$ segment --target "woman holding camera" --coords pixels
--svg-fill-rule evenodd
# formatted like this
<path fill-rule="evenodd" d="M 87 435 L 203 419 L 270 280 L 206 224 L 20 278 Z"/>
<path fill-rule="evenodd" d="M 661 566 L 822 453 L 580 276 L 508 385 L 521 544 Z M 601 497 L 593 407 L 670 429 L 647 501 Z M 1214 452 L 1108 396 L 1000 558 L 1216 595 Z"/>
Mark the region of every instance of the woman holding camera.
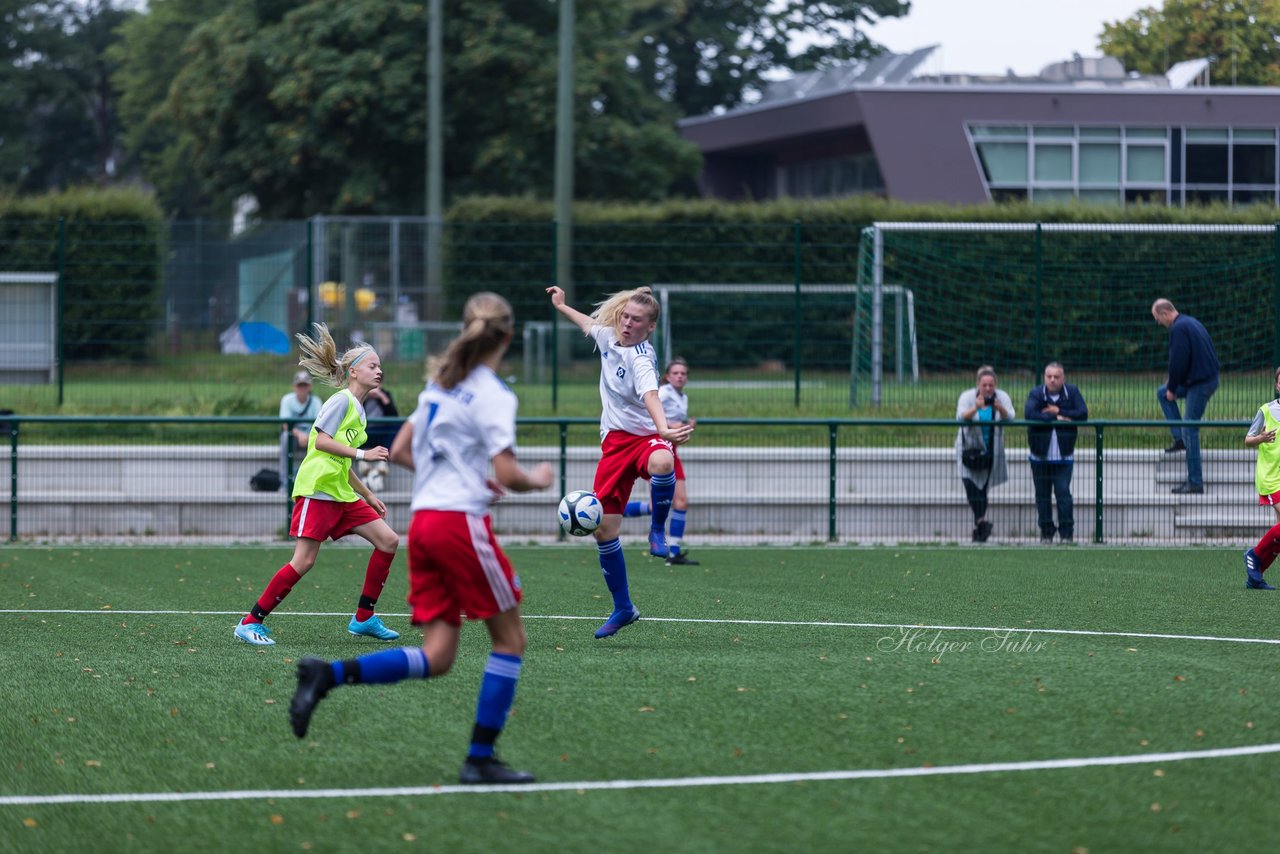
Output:
<path fill-rule="evenodd" d="M 1012 420 L 1014 416 L 1012 400 L 1004 391 L 997 388 L 995 371 L 985 364 L 978 369 L 976 387 L 964 391 L 957 400 L 956 417 L 961 424 L 955 442 L 957 469 L 974 516 L 973 542 L 986 542 L 994 527 L 986 518 L 988 506 L 987 494 L 990 487 L 1004 483 L 1008 479 L 1002 428 L 995 422 Z"/>

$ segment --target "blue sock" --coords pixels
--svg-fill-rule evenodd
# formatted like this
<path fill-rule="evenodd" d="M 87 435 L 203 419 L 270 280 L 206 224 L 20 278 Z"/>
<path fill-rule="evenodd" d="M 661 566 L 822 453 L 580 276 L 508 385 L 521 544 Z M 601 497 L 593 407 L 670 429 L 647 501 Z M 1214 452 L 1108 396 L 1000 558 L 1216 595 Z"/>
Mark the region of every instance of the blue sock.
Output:
<path fill-rule="evenodd" d="M 478 695 L 473 739 L 469 747 L 468 756 L 478 758 L 491 757 L 494 752 L 494 744 L 505 723 L 513 702 L 521 668 L 522 660 L 520 656 L 492 652 L 488 658 Z"/>
<path fill-rule="evenodd" d="M 626 504 L 623 512 L 623 516 L 629 518 L 648 515 L 650 511 L 648 502 L 636 501 L 631 501 Z"/>
<path fill-rule="evenodd" d="M 331 662 L 331 668 L 336 684 L 385 684 L 397 682 L 410 678 L 430 678 L 430 669 L 426 655 L 420 647 L 398 647 L 364 655 L 352 660 Z"/>
<path fill-rule="evenodd" d="M 597 543 L 599 560 L 606 584 L 613 598 L 615 609 L 631 608 L 632 604 L 630 599 L 625 560 L 620 540 L 616 538 L 605 543 Z"/>
<path fill-rule="evenodd" d="M 680 542 L 684 533 L 686 521 L 686 510 L 672 510 L 670 517 L 670 537 L 668 543 L 669 552 L 673 555 L 679 554 L 680 550 Z"/>
<path fill-rule="evenodd" d="M 651 530 L 664 532 L 674 493 L 676 480 L 674 471 L 663 475 L 653 475 L 650 480 L 650 491 L 652 511 Z"/>

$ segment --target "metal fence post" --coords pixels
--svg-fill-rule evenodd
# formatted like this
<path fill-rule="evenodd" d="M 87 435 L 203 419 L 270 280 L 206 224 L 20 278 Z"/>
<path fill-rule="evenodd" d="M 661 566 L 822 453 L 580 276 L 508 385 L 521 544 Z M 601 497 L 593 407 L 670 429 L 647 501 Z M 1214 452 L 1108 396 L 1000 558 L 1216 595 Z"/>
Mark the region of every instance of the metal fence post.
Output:
<path fill-rule="evenodd" d="M 1273 227 L 1273 320 L 1274 324 L 1273 341 L 1273 356 L 1272 365 L 1280 365 L 1280 222 Z"/>
<path fill-rule="evenodd" d="M 15 416 L 10 423 L 10 524 L 9 542 L 14 542 L 18 541 L 18 456 L 19 422 Z"/>
<path fill-rule="evenodd" d="M 1096 423 L 1095 428 L 1096 434 L 1095 457 L 1095 527 L 1094 542 L 1100 544 L 1104 539 L 1104 501 L 1103 448 L 1104 442 L 1103 437 L 1104 429 L 1102 425 Z"/>
<path fill-rule="evenodd" d="M 801 382 L 801 343 L 802 339 L 801 322 L 801 311 L 802 307 L 801 288 L 802 273 L 801 256 L 802 224 L 797 219 L 793 225 L 793 268 L 794 290 L 794 314 L 793 318 L 794 332 L 793 354 L 794 366 L 794 405 L 797 410 L 800 406 Z"/>
<path fill-rule="evenodd" d="M 1037 377 L 1043 368 L 1044 360 L 1042 338 L 1042 305 L 1044 269 L 1043 260 L 1043 224 L 1037 221 L 1035 229 L 1035 301 L 1034 344 L 1035 362 L 1031 367 L 1031 377 Z"/>
<path fill-rule="evenodd" d="M 559 366 L 559 359 L 560 349 L 558 337 L 558 318 L 559 312 L 552 304 L 550 308 L 551 322 L 551 409 L 553 413 L 557 411 L 558 406 Z M 557 280 L 559 244 L 557 238 L 558 230 L 554 220 L 552 224 L 551 243 L 552 281 L 563 288 L 564 284 Z M 526 360 L 529 354 L 525 354 Z"/>
<path fill-rule="evenodd" d="M 568 424 L 564 421 L 558 422 L 559 442 L 560 491 L 561 496 L 567 494 L 567 442 Z M 564 530 L 560 529 L 557 535 L 558 541 L 564 541 L 566 537 Z"/>
<path fill-rule="evenodd" d="M 56 297 L 57 303 L 57 336 L 56 349 L 57 371 L 57 403 L 60 408 L 64 401 L 64 369 L 65 359 L 64 354 L 65 322 L 64 289 L 66 248 L 65 231 L 66 222 L 64 217 L 58 219 L 58 245 L 57 249 L 58 269 Z"/>
<path fill-rule="evenodd" d="M 829 423 L 829 467 L 828 540 L 832 542 L 837 540 L 837 446 L 838 424 L 834 421 Z"/>

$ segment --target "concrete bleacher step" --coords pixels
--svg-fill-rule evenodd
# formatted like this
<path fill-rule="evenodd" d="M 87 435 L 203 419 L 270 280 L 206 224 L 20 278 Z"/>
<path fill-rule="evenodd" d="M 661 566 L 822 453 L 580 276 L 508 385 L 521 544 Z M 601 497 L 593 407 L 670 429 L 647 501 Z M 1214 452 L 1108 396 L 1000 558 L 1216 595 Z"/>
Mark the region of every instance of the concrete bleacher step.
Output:
<path fill-rule="evenodd" d="M 18 534 L 25 537 L 175 536 L 283 539 L 290 501 L 285 493 L 251 492 L 248 481 L 259 468 L 276 468 L 275 445 L 202 446 L 22 445 L 18 457 Z M 819 542 L 827 540 L 831 515 L 828 497 L 833 475 L 826 448 L 720 448 L 687 448 L 680 453 L 688 471 L 693 530 L 726 542 Z M 1272 514 L 1258 506 L 1252 483 L 1254 456 L 1248 449 L 1205 451 L 1206 492 L 1202 495 L 1172 495 L 1170 488 L 1185 478 L 1185 460 L 1156 450 L 1108 449 L 1105 461 L 1104 528 L 1107 538 L 1178 542 L 1225 533 L 1246 542 L 1270 525 Z M 923 541 L 966 542 L 973 521 L 957 475 L 953 448 L 838 448 L 835 469 L 837 538 L 862 542 Z M 989 492 L 998 541 L 1019 542 L 1037 539 L 1032 483 L 1024 449 L 1009 449 L 1009 481 Z M 493 507 L 495 526 L 504 536 L 535 539 L 555 536 L 555 489 L 544 493 L 511 494 Z M 1079 541 L 1090 542 L 1094 530 L 1096 470 L 1091 454 L 1076 460 L 1073 488 Z M 398 532 L 408 529 L 411 474 L 394 466 L 387 487 L 379 496 L 390 506 L 389 521 Z M 568 489 L 590 487 L 599 451 L 588 446 L 568 449 L 564 479 Z M 560 458 L 558 447 L 520 447 L 520 458 L 526 465 Z M 643 520 L 625 520 L 624 531 L 641 531 Z M 0 449 L 0 466 L 9 466 L 8 448 Z M 643 482 L 634 497 L 648 497 Z"/>

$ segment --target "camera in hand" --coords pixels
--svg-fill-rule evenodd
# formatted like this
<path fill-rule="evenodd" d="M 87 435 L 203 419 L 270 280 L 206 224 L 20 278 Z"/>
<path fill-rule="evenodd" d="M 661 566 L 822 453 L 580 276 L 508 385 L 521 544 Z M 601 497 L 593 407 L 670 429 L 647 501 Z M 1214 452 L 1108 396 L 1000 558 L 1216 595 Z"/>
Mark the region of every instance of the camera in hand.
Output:
<path fill-rule="evenodd" d="M 984 400 L 985 400 L 985 406 L 990 407 L 994 406 L 995 400 L 995 396 L 986 396 Z"/>

